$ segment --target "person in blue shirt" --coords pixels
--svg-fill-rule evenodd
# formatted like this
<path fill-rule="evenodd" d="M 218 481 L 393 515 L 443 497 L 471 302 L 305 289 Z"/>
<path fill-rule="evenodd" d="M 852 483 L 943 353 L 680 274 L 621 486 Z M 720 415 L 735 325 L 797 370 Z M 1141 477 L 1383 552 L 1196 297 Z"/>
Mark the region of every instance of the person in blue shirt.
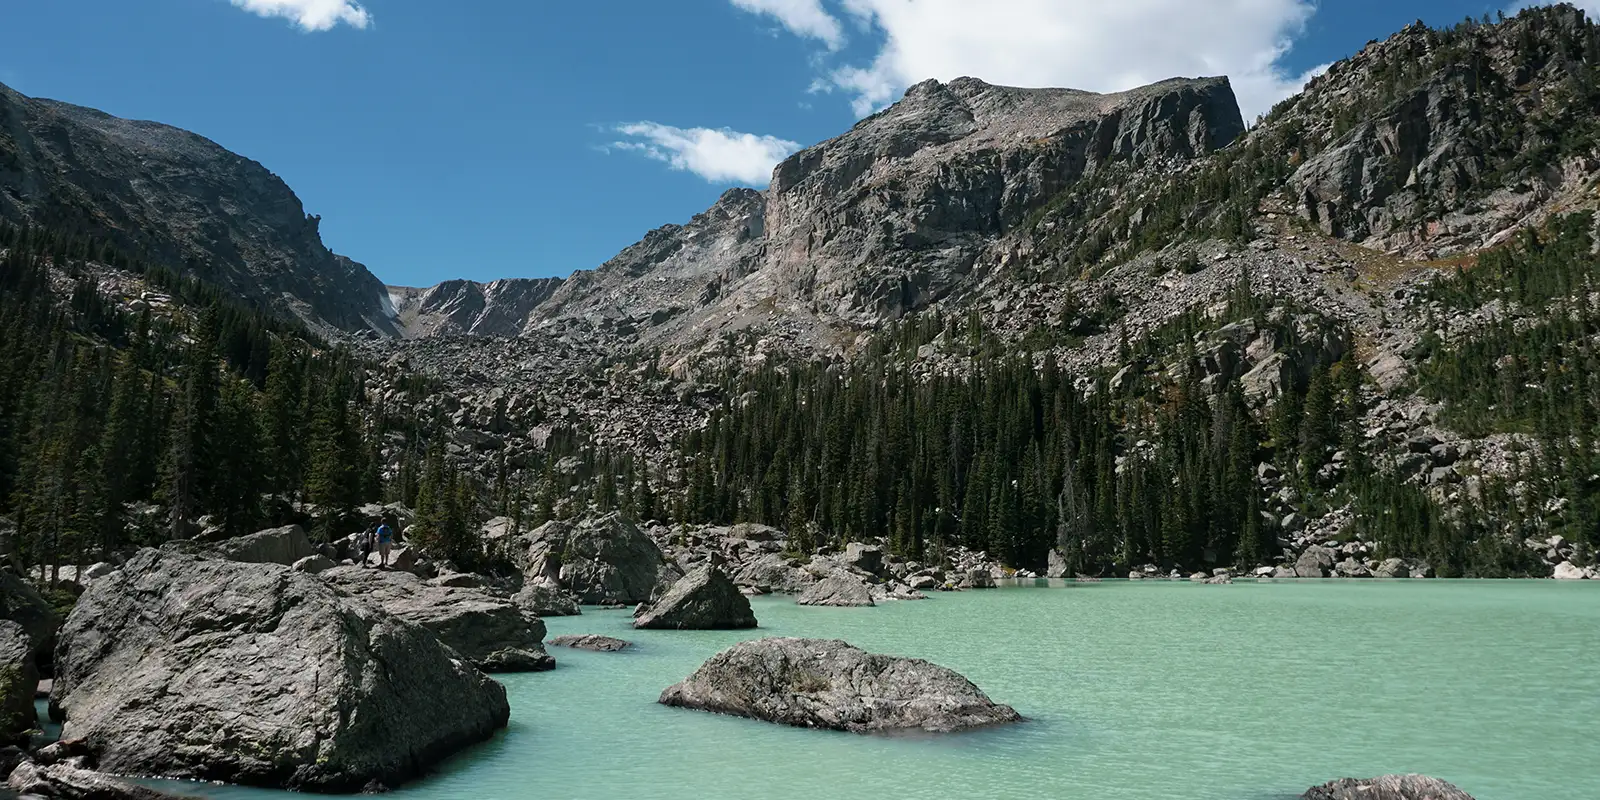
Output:
<path fill-rule="evenodd" d="M 379 569 L 386 569 L 394 537 L 394 530 L 385 519 L 377 528 L 377 538 L 380 561 Z"/>

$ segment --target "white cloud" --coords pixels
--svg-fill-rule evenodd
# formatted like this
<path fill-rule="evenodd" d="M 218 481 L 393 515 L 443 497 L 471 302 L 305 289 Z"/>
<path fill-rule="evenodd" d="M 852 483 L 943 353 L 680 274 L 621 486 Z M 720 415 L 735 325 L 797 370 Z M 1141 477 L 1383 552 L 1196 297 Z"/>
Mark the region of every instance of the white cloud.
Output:
<path fill-rule="evenodd" d="M 969 75 L 995 84 L 1067 87 L 1106 92 L 1123 90 L 1176 76 L 1229 75 L 1248 121 L 1303 86 L 1305 75 L 1288 73 L 1279 63 L 1316 9 L 1315 0 L 920 0 L 837 0 L 844 13 L 884 37 L 882 46 L 871 63 L 842 66 L 825 73 L 817 87 L 850 93 L 856 112 L 863 115 L 894 101 L 907 86 L 930 77 L 946 80 Z M 731 0 L 741 7 L 753 0 Z"/>
<path fill-rule="evenodd" d="M 791 32 L 798 36 L 817 39 L 826 44 L 830 50 L 837 50 L 843 46 L 845 39 L 842 26 L 837 18 L 827 12 L 823 7 L 820 0 L 731 0 L 734 6 L 751 13 L 773 17 Z"/>
<path fill-rule="evenodd" d="M 233 5 L 264 17 L 279 17 L 288 19 L 304 31 L 327 31 L 341 22 L 359 29 L 366 29 L 372 22 L 371 14 L 358 4 L 349 0 L 229 0 Z"/>
<path fill-rule="evenodd" d="M 756 186 L 768 185 L 775 164 L 802 148 L 799 143 L 770 136 L 764 136 L 723 129 L 694 128 L 684 129 L 651 122 L 640 122 L 617 126 L 616 131 L 629 139 L 615 142 L 610 147 L 640 153 L 668 164 L 672 169 L 690 172 L 712 183 L 735 183 Z"/>

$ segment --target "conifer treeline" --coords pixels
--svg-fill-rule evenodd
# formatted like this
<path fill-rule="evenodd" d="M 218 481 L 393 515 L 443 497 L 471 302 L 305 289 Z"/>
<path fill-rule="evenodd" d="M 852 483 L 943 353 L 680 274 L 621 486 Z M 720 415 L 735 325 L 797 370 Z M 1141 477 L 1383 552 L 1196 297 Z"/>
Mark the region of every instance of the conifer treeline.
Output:
<path fill-rule="evenodd" d="M 727 395 L 738 399 L 714 414 L 706 430 L 687 434 L 683 447 L 685 486 L 678 517 L 698 521 L 757 521 L 788 528 L 802 549 L 888 534 L 894 549 L 910 557 L 934 559 L 950 544 L 985 550 L 1016 566 L 1041 569 L 1051 548 L 1059 548 L 1071 570 L 1096 574 L 1149 562 L 1171 567 L 1260 562 L 1277 549 L 1275 520 L 1264 514 L 1256 464 L 1277 462 L 1299 486 L 1322 491 L 1320 468 L 1334 449 L 1351 437 L 1359 411 L 1359 373 L 1350 361 L 1311 364 L 1307 375 L 1291 376 L 1273 413 L 1259 416 L 1247 406 L 1236 369 L 1207 374 L 1194 347 L 1200 330 L 1215 323 L 1190 313 L 1124 353 L 1123 363 L 1158 364 L 1179 353 L 1177 376 L 1134 377 L 1115 386 L 1103 372 L 1081 386 L 1051 358 L 1003 353 L 974 318 L 959 321 L 929 317 L 904 325 L 848 364 L 775 366 L 732 380 Z M 973 361 L 962 376 L 919 377 L 908 370 L 921 344 L 968 347 Z M 1292 341 L 1294 325 L 1288 315 L 1267 315 L 1262 305 L 1241 288 L 1222 322 L 1247 319 Z"/>
<path fill-rule="evenodd" d="M 292 516 L 291 502 L 308 501 L 325 510 L 319 518 L 325 534 L 346 534 L 347 512 L 360 504 L 385 499 L 376 444 L 396 411 L 367 407 L 362 364 L 294 326 L 225 298 L 206 285 L 138 262 L 90 240 L 0 225 L 0 392 L 0 513 L 17 525 L 16 555 L 26 566 L 90 563 L 126 546 L 156 544 L 191 532 L 195 521 L 205 516 L 230 533 L 245 533 Z M 124 313 L 102 293 L 83 263 L 90 258 L 132 272 L 175 296 L 170 309 L 156 313 L 154 297 L 139 314 Z M 52 279 L 71 282 L 67 303 Z"/>

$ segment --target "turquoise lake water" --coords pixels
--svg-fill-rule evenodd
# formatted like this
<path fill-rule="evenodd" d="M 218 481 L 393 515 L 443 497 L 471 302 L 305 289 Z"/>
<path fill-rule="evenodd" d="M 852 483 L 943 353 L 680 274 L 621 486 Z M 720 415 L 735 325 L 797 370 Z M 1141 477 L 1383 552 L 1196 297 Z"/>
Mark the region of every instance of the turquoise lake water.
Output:
<path fill-rule="evenodd" d="M 740 632 L 633 631 L 627 611 L 588 611 L 580 617 L 547 620 L 552 634 L 603 633 L 633 640 L 631 652 L 593 653 L 552 648 L 561 666 L 553 672 L 502 676 L 514 708 L 510 729 L 391 797 L 477 800 L 592 798 L 659 800 L 890 798 L 1059 798 L 1063 800 L 1254 800 L 1295 797 L 1309 786 L 1339 777 L 1416 771 L 1446 778 L 1481 800 L 1595 800 L 1600 788 L 1600 582 L 1309 581 L 1209 586 L 1184 583 L 1108 583 L 966 592 L 864 609 L 803 608 L 782 597 L 753 599 L 761 630 Z M 942 737 L 887 738 L 798 729 L 658 705 L 657 695 L 719 650 L 742 639 L 771 635 L 840 638 L 872 651 L 926 658 L 964 673 L 996 700 L 1015 706 L 1029 721 L 1021 725 Z M 288 797 L 281 793 L 185 785 L 188 793 L 230 800 Z"/>

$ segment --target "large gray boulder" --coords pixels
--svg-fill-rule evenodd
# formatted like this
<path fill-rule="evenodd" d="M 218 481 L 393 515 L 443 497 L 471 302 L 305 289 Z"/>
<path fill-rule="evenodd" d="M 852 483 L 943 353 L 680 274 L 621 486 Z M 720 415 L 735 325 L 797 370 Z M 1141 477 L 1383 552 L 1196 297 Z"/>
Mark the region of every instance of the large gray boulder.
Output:
<path fill-rule="evenodd" d="M 1326 547 L 1320 546 L 1313 546 L 1306 549 L 1297 559 L 1294 569 L 1296 576 L 1302 578 L 1320 578 L 1327 577 L 1336 560 L 1334 551 Z"/>
<path fill-rule="evenodd" d="M 942 732 L 1020 721 L 1021 717 L 1011 707 L 994 703 L 979 689 L 956 672 L 925 661 L 868 653 L 839 640 L 769 638 L 740 643 L 714 656 L 682 682 L 666 689 L 658 700 L 663 704 L 747 717 L 801 727 L 824 728 L 863 733 L 911 730 Z"/>
<path fill-rule="evenodd" d="M 558 562 L 560 583 L 575 594 L 581 603 L 590 605 L 635 604 L 649 600 L 665 560 L 658 546 L 630 520 L 620 514 L 611 514 L 579 522 L 553 521 L 527 534 L 524 539 L 528 546 L 525 563 L 530 573 L 547 569 L 549 564 Z"/>
<path fill-rule="evenodd" d="M 870 588 L 865 582 L 847 574 L 835 574 L 818 582 L 805 590 L 796 600 L 797 604 L 807 606 L 857 607 L 869 607 L 875 605 Z"/>
<path fill-rule="evenodd" d="M 116 774 L 169 777 L 324 792 L 355 792 L 375 782 L 392 787 L 419 775 L 436 762 L 504 727 L 510 715 L 504 689 L 423 628 L 339 591 L 323 579 L 275 565 L 247 564 L 148 550 L 111 575 L 96 581 L 81 597 L 60 634 L 51 715 L 64 720 L 63 739 L 80 740 L 97 769 Z"/>
<path fill-rule="evenodd" d="M 548 578 L 537 577 L 528 579 L 521 590 L 513 597 L 513 602 L 525 609 L 541 617 L 558 616 L 576 616 L 582 613 L 575 596 L 561 587 L 556 581 Z"/>
<path fill-rule="evenodd" d="M 494 672 L 546 670 L 556 665 L 543 647 L 546 626 L 540 617 L 518 604 L 478 589 L 435 585 L 409 573 L 349 566 L 328 570 L 319 575 L 340 591 L 426 629 L 481 669 Z"/>
<path fill-rule="evenodd" d="M 1391 775 L 1368 779 L 1341 779 L 1309 790 L 1301 796 L 1301 800 L 1474 800 L 1470 795 L 1451 784 L 1435 778 L 1418 775 Z"/>
<path fill-rule="evenodd" d="M 31 584 L 8 569 L 0 568 L 0 618 L 18 623 L 26 633 L 33 648 L 36 660 L 41 667 L 48 666 L 52 657 L 58 631 L 64 622 L 61 615 Z"/>
<path fill-rule="evenodd" d="M 757 621 L 748 600 L 731 580 L 715 564 L 705 564 L 695 569 L 678 581 L 662 596 L 643 609 L 634 621 L 635 628 L 654 629 L 743 629 L 757 627 Z"/>
<path fill-rule="evenodd" d="M 32 643 L 23 627 L 14 621 L 0 619 L 0 739 L 12 739 L 37 727 L 37 715 L 34 703 L 40 677 Z"/>
<path fill-rule="evenodd" d="M 5 786 L 23 798 L 49 798 L 53 800 L 185 800 L 182 797 L 135 784 L 109 776 L 63 763 L 45 765 L 30 761 L 24 761 L 12 770 Z"/>
<path fill-rule="evenodd" d="M 298 525 L 289 525 L 217 542 L 214 547 L 225 558 L 238 562 L 276 564 L 288 566 L 306 558 L 317 554 L 304 529 Z"/>

